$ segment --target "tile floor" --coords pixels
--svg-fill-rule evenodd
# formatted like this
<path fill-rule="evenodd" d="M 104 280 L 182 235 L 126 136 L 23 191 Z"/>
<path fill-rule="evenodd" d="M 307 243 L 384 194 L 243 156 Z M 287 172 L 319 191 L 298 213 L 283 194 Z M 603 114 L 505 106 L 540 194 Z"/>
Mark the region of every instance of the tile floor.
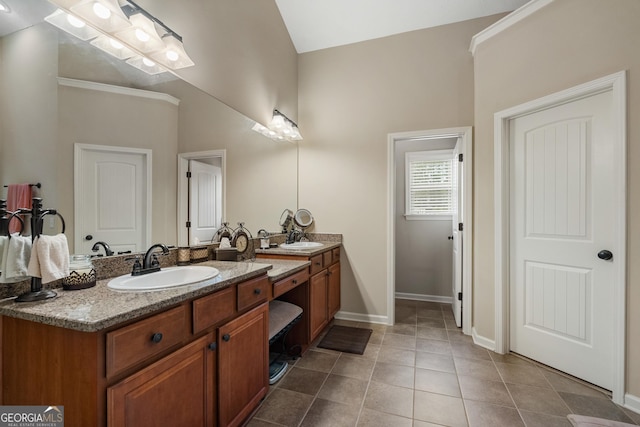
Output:
<path fill-rule="evenodd" d="M 271 387 L 268 395 L 249 423 L 249 427 L 272 426 L 391 426 L 395 427 L 458 426 L 515 426 L 542 427 L 571 426 L 565 415 L 572 413 L 600 417 L 640 425 L 640 415 L 615 405 L 605 393 L 514 355 L 500 355 L 473 344 L 471 338 L 462 334 L 455 325 L 450 305 L 418 301 L 396 300 L 396 325 L 391 327 L 353 322 L 334 321 L 338 324 L 374 329 L 364 355 L 360 356 L 312 347 L 303 357 L 292 363 L 286 375 L 276 384 Z"/>

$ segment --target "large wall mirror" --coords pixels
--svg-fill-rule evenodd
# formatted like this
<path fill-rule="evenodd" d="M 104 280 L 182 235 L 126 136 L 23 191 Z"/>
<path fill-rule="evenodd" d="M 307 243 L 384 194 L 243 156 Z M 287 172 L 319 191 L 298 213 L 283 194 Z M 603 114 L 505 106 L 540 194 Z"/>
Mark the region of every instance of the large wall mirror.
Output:
<path fill-rule="evenodd" d="M 74 210 L 74 147 L 78 144 L 152 150 L 151 204 L 143 219 L 150 222 L 151 242 L 178 245 L 178 188 L 185 177 L 178 176 L 178 155 L 184 153 L 225 152 L 223 219 L 235 226 L 240 220 L 253 232 L 259 229 L 279 230 L 278 220 L 283 208 L 297 208 L 297 145 L 289 143 L 276 143 L 252 131 L 253 121 L 219 101 L 214 97 L 168 73 L 150 76 L 57 29 L 41 19 L 56 9 L 47 0 L 4 0 L 12 10 L 11 14 L 0 13 L 0 156 L 0 181 L 3 185 L 39 181 L 43 186 L 34 194 L 43 198 L 45 207 L 58 209 L 65 217 L 67 225 L 66 233 L 72 252 L 82 252 L 72 244 L 76 238 Z M 59 224 L 47 223 L 44 232 L 49 234 L 59 232 Z M 40 17 L 40 22 L 29 23 L 22 13 Z M 114 192 L 111 209 L 117 208 L 119 193 Z M 165 94 L 167 98 L 142 96 L 150 93 Z"/>

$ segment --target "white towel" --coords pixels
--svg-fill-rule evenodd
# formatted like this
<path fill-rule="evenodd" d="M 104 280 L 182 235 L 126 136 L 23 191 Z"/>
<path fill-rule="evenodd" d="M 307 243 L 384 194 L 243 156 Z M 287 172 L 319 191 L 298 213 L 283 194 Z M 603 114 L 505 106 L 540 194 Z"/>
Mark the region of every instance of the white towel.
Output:
<path fill-rule="evenodd" d="M 1 264 L 2 274 L 0 277 L 0 283 L 11 283 L 24 280 L 28 277 L 27 269 L 32 249 L 31 236 L 22 236 L 16 233 L 5 242 Z"/>
<path fill-rule="evenodd" d="M 0 272 L 1 274 L 4 269 L 3 256 L 5 248 L 8 242 L 8 236 L 0 236 Z"/>
<path fill-rule="evenodd" d="M 54 236 L 42 235 L 38 236 L 34 241 L 32 255 L 28 267 L 28 275 L 35 277 L 41 277 L 44 284 L 69 276 L 69 253 L 67 240 L 65 234 L 59 234 Z"/>

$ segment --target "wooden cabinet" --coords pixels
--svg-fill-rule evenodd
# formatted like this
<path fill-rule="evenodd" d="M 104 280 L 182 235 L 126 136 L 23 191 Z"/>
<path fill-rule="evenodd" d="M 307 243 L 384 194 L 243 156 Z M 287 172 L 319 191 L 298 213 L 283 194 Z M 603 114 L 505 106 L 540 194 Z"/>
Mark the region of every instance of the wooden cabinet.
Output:
<path fill-rule="evenodd" d="M 173 426 L 215 426 L 215 386 L 216 378 L 215 339 L 213 333 L 209 333 L 111 387 L 107 391 L 107 417 L 109 427 L 127 427 L 168 425 Z"/>
<path fill-rule="evenodd" d="M 333 318 L 335 314 L 339 311 L 341 303 L 340 284 L 340 264 L 341 263 L 337 262 L 329 266 L 328 271 L 328 314 L 329 319 Z"/>
<path fill-rule="evenodd" d="M 329 319 L 327 306 L 328 296 L 328 287 L 326 271 L 322 271 L 310 277 L 309 286 L 309 299 L 310 335 L 312 342 L 328 323 Z"/>
<path fill-rule="evenodd" d="M 148 316 L 107 330 L 88 333 L 10 317 L 1 317 L 2 404 L 7 405 L 48 405 L 53 403 L 65 406 L 65 425 L 69 427 L 97 426 L 231 426 L 240 425 L 257 406 L 268 390 L 268 313 L 269 283 L 267 275 L 263 275 L 179 304 Z"/>
<path fill-rule="evenodd" d="M 269 356 L 268 343 L 269 337 L 268 304 L 262 304 L 245 314 L 229 322 L 218 329 L 219 357 L 218 363 L 219 369 L 219 420 L 221 426 L 238 426 L 250 414 L 267 392 L 269 383 L 268 372 Z"/>
<path fill-rule="evenodd" d="M 275 284 L 273 290 L 274 298 L 279 297 L 302 307 L 304 311 L 303 320 L 299 323 L 307 329 L 304 334 L 294 330 L 297 342 L 291 339 L 293 343 L 302 345 L 304 351 L 318 336 L 340 309 L 340 246 L 312 255 L 299 255 L 264 253 L 257 254 L 257 258 L 291 259 L 295 260 L 306 259 L 310 261 L 308 273 L 309 278 L 307 287 L 297 287 L 295 294 L 289 295 L 283 295 L 289 290 L 294 288 L 293 280 L 285 279 Z"/>

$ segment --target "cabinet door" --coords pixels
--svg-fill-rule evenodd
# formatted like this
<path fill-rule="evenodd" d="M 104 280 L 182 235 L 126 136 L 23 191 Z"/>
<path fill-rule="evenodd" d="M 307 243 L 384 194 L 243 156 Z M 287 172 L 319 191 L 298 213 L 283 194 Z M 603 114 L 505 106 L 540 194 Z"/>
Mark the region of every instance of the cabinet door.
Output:
<path fill-rule="evenodd" d="M 327 288 L 328 284 L 327 274 L 327 270 L 324 270 L 319 273 L 312 276 L 309 282 L 310 291 L 309 292 L 310 331 L 311 337 L 310 336 L 312 342 L 327 324 L 328 320 L 327 300 L 328 294 Z"/>
<path fill-rule="evenodd" d="M 215 354 L 214 337 L 211 333 L 187 345 L 146 368 L 128 377 L 107 390 L 108 423 L 109 427 L 124 426 L 134 427 L 143 426 L 208 426 L 215 425 Z"/>
<path fill-rule="evenodd" d="M 268 390 L 268 366 L 269 362 L 268 343 L 269 335 L 268 312 L 268 304 L 263 304 L 222 326 L 218 329 L 219 355 L 218 363 L 219 371 L 219 425 L 224 426 L 236 426 L 241 424 L 257 406 Z"/>
<path fill-rule="evenodd" d="M 340 308 L 340 264 L 339 262 L 330 266 L 328 269 L 329 276 L 328 277 L 328 319 L 332 319 L 337 312 Z"/>

